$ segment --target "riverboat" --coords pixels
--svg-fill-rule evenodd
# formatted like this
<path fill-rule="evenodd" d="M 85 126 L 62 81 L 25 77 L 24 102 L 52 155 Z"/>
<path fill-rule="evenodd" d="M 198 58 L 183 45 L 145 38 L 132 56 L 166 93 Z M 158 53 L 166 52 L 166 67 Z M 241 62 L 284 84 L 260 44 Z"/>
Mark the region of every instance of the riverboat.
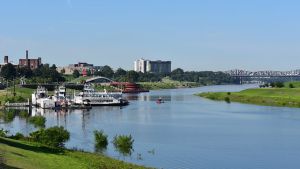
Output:
<path fill-rule="evenodd" d="M 74 94 L 74 97 L 73 102 L 76 104 L 82 105 L 99 106 L 121 106 L 129 104 L 127 103 L 129 102 L 125 99 L 123 99 L 122 94 L 121 92 L 107 92 L 106 90 L 103 92 L 98 92 L 93 88 L 91 84 L 85 84 L 84 87 L 83 91 L 77 94 Z"/>

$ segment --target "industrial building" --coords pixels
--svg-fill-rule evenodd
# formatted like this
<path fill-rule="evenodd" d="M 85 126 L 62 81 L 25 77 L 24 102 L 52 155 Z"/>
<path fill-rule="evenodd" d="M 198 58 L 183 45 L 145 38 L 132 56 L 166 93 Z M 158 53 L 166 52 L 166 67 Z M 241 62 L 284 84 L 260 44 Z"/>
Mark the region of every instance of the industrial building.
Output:
<path fill-rule="evenodd" d="M 19 66 L 22 67 L 27 67 L 31 69 L 35 69 L 41 66 L 42 64 L 41 58 L 39 57 L 36 59 L 29 59 L 28 49 L 27 51 L 26 49 L 26 58 L 24 59 L 19 59 Z M 8 58 L 7 59 L 8 61 Z"/>

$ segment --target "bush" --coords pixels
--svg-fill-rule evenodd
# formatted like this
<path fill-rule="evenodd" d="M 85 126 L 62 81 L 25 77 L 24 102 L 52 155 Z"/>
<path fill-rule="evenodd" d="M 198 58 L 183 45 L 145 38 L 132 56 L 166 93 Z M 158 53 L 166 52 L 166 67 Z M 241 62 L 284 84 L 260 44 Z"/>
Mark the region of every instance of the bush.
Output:
<path fill-rule="evenodd" d="M 105 135 L 103 130 L 97 131 L 99 130 L 95 130 L 94 132 L 95 140 L 96 147 L 101 148 L 106 148 L 108 144 L 108 138 L 107 140 L 108 136 L 106 134 Z"/>
<path fill-rule="evenodd" d="M 289 88 L 294 88 L 294 85 L 291 83 L 289 83 Z"/>
<path fill-rule="evenodd" d="M 39 142 L 46 145 L 53 147 L 63 147 L 65 142 L 68 140 L 69 140 L 70 136 L 69 132 L 62 127 L 55 126 L 47 129 L 41 129 L 35 132 L 30 133 L 30 136 L 33 141 Z"/>
<path fill-rule="evenodd" d="M 25 137 L 23 134 L 18 132 L 19 133 L 17 133 L 14 135 L 10 137 L 10 138 L 18 140 L 24 139 Z"/>
<path fill-rule="evenodd" d="M 46 118 L 42 116 L 34 116 L 29 118 L 29 122 L 33 124 L 35 127 L 39 127 L 44 128 L 45 126 Z"/>
<path fill-rule="evenodd" d="M 8 131 L 3 129 L 2 127 L 0 130 L 0 137 L 6 137 L 6 136 L 8 132 Z"/>
<path fill-rule="evenodd" d="M 228 97 L 226 97 L 224 98 L 225 102 L 230 103 L 230 98 Z"/>
<path fill-rule="evenodd" d="M 284 87 L 284 83 L 282 82 L 276 82 L 275 85 L 277 88 L 281 88 Z"/>
<path fill-rule="evenodd" d="M 128 136 L 124 135 L 116 135 L 113 140 L 114 147 L 120 152 L 125 155 L 130 155 L 133 149 L 133 143 L 134 141 L 131 135 Z"/>

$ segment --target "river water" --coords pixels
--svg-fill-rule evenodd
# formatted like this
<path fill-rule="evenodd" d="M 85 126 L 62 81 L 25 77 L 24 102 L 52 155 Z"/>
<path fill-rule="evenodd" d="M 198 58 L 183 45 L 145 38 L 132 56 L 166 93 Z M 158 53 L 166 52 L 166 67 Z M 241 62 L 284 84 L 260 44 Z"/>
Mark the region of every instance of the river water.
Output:
<path fill-rule="evenodd" d="M 134 150 L 131 156 L 124 156 L 115 150 L 111 142 L 104 153 L 112 157 L 142 165 L 168 169 L 294 169 L 300 167 L 300 109 L 260 106 L 236 103 L 228 103 L 220 101 L 213 101 L 198 97 L 192 94 L 209 91 L 237 91 L 253 87 L 255 85 L 223 85 L 219 86 L 209 86 L 197 88 L 163 90 L 153 91 L 136 95 L 125 95 L 130 101 L 130 105 L 123 107 L 96 107 L 88 111 L 76 110 L 61 112 L 34 110 L 32 114 L 41 114 L 47 118 L 46 127 L 61 125 L 71 132 L 71 139 L 66 143 L 66 147 L 82 149 L 86 151 L 95 152 L 93 131 L 102 129 L 109 137 L 110 142 L 116 134 L 132 135 L 134 139 Z M 16 116 L 13 121 L 0 123 L 0 127 L 7 129 L 13 134 L 19 132 L 27 134 L 35 130 L 33 126 L 27 123 L 26 119 Z M 155 102 L 160 96 L 167 102 L 160 104 Z"/>

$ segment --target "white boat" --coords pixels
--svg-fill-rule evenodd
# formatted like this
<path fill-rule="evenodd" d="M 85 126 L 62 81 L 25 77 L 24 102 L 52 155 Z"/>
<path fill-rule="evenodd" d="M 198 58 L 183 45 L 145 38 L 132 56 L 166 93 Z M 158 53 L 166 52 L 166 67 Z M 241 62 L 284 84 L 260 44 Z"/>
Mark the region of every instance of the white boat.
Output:
<path fill-rule="evenodd" d="M 69 96 L 67 96 L 66 91 L 66 87 L 62 86 L 59 86 L 57 90 L 55 90 L 55 94 L 52 99 L 55 101 L 55 105 L 56 109 L 58 107 L 67 107 L 71 105 L 71 100 Z"/>
<path fill-rule="evenodd" d="M 102 92 L 98 92 L 89 84 L 85 84 L 84 87 L 83 91 L 79 93 L 74 95 L 74 100 L 73 100 L 75 104 L 87 105 L 96 106 L 108 106 L 117 105 L 119 106 L 128 104 L 128 101 L 122 98 L 122 93 L 120 92 L 108 92 L 106 91 Z"/>
<path fill-rule="evenodd" d="M 45 87 L 40 86 L 39 85 L 37 89 L 32 95 L 32 105 L 38 107 L 40 107 L 44 109 L 47 109 L 55 107 L 55 101 L 50 97 L 48 97 L 48 93 Z"/>

